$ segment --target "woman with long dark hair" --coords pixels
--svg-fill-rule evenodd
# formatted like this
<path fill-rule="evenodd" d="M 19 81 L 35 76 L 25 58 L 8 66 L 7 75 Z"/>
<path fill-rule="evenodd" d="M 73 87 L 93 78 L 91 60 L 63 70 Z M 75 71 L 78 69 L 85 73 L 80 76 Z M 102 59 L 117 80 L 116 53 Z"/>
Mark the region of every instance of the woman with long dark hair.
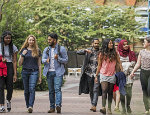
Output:
<path fill-rule="evenodd" d="M 116 83 L 116 79 L 115 75 L 116 71 L 116 64 L 119 63 L 120 68 L 122 68 L 119 57 L 116 51 L 113 43 L 111 39 L 105 39 L 102 44 L 101 53 L 100 51 L 98 62 L 98 66 L 96 74 L 95 82 L 97 82 L 98 78 L 97 79 L 99 72 L 100 74 L 100 81 L 102 89 L 102 109 L 100 109 L 100 112 L 104 114 L 106 114 L 106 107 L 105 109 L 106 103 L 107 95 L 108 93 L 108 108 L 107 110 L 108 114 L 112 114 L 111 109 L 112 100 L 113 96 L 113 92 L 114 84 Z"/>
<path fill-rule="evenodd" d="M 150 37 L 146 37 L 148 38 L 144 39 L 144 44 L 143 42 L 144 48 L 145 49 L 142 49 L 139 53 L 137 62 L 133 70 L 130 75 L 131 78 L 135 77 L 134 76 L 134 72 L 135 72 L 141 67 L 140 75 L 140 79 L 143 93 L 143 100 L 146 112 L 145 110 L 145 114 L 148 115 L 149 115 L 150 103 L 149 101 L 150 97 Z"/>
<path fill-rule="evenodd" d="M 13 90 L 13 81 L 15 82 L 17 79 L 17 54 L 18 50 L 16 46 L 13 44 L 12 40 L 12 36 L 11 32 L 7 31 L 3 32 L 3 33 L 1 37 L 0 50 L 0 56 L 2 56 L 2 62 L 5 63 L 6 63 L 7 69 L 7 76 L 4 75 L 0 76 L 0 112 L 5 112 L 4 99 L 5 99 L 4 94 L 4 88 L 6 84 L 7 96 L 6 94 L 7 106 L 7 110 L 10 111 L 11 109 L 11 101 Z"/>

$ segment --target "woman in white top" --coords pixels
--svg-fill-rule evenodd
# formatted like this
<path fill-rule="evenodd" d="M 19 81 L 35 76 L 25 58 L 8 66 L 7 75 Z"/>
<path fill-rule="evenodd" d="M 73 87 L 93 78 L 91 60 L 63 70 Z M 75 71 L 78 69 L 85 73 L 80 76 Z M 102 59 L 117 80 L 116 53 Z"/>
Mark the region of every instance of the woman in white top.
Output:
<path fill-rule="evenodd" d="M 123 95 L 120 96 L 122 108 L 123 109 L 122 113 L 125 114 L 126 114 L 126 110 L 129 115 L 132 111 L 130 105 L 131 100 L 132 96 L 132 92 L 133 80 L 131 80 L 129 76 L 133 69 L 135 65 L 137 59 L 134 52 L 130 50 L 130 48 L 127 40 L 121 40 L 119 43 L 118 48 L 118 52 L 120 56 L 120 61 L 122 62 L 123 72 L 125 73 L 126 77 L 126 84 L 125 88 L 126 94 L 125 96 Z M 126 103 L 125 105 L 125 101 L 126 99 Z"/>
<path fill-rule="evenodd" d="M 143 93 L 143 100 L 146 112 L 145 113 L 145 114 L 149 114 L 150 104 L 149 105 L 150 93 L 150 37 L 146 37 L 148 38 L 144 39 L 144 44 L 143 42 L 144 48 L 144 49 L 139 52 L 141 53 L 139 53 L 137 62 L 133 70 L 130 75 L 131 79 L 132 78 L 134 77 L 134 72 L 136 72 L 138 68 L 139 69 L 141 67 L 140 75 L 140 79 Z"/>
<path fill-rule="evenodd" d="M 15 82 L 17 79 L 17 54 L 18 50 L 16 46 L 14 44 L 13 46 L 12 39 L 12 35 L 9 31 L 5 31 L 5 33 L 4 31 L 1 37 L 0 50 L 0 56 L 2 56 L 2 62 L 5 63 L 6 63 L 7 67 L 7 76 L 0 76 L 0 112 L 5 112 L 4 99 L 5 99 L 4 94 L 4 87 L 6 84 L 7 96 L 6 94 L 7 104 L 7 110 L 10 111 L 11 109 L 11 101 L 13 90 L 13 81 Z"/>

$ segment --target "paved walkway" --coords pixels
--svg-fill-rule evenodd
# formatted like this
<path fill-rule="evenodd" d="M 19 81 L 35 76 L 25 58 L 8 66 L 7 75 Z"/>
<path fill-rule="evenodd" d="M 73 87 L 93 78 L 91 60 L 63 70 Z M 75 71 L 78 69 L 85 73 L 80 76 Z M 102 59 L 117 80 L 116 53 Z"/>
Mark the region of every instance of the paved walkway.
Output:
<path fill-rule="evenodd" d="M 101 107 L 101 97 L 99 97 L 99 100 L 97 108 L 97 112 L 94 112 L 94 113 L 89 110 L 91 106 L 90 104 L 90 100 L 89 95 L 81 94 L 83 95 L 78 95 L 79 80 L 79 76 L 78 78 L 76 78 L 73 76 L 65 78 L 67 79 L 63 87 L 63 98 L 62 111 L 62 115 L 102 115 L 99 111 L 99 110 Z M 132 107 L 133 115 L 141 115 L 145 112 L 144 107 L 142 100 L 142 93 L 139 79 L 134 82 L 133 89 L 133 96 L 131 106 Z M 43 91 L 45 92 L 36 92 L 36 98 L 34 106 L 34 110 L 32 114 L 33 115 L 44 115 L 51 114 L 47 112 L 49 108 L 49 102 L 48 91 Z M 24 98 L 23 91 L 17 90 L 15 90 L 13 95 L 12 104 L 12 111 L 9 113 L 2 113 L 0 114 L 22 115 L 28 115 L 27 110 L 25 107 L 25 103 Z M 112 112 L 113 114 L 114 115 L 118 115 L 121 113 L 117 113 L 113 111 Z M 114 101 L 112 105 L 112 111 L 114 109 Z M 53 115 L 55 115 L 58 113 L 51 113 Z M 121 104 L 120 107 L 121 109 Z"/>

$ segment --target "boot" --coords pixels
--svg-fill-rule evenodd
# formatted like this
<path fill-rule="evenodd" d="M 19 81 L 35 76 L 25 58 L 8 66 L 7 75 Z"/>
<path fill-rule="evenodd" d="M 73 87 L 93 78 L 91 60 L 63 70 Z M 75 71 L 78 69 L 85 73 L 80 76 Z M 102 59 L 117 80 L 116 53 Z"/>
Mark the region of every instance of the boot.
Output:
<path fill-rule="evenodd" d="M 129 105 L 127 107 L 127 113 L 130 113 L 128 114 L 132 113 L 132 111 Z"/>
<path fill-rule="evenodd" d="M 104 106 L 101 110 L 100 108 L 100 112 L 104 114 L 106 114 L 106 108 Z"/>
<path fill-rule="evenodd" d="M 92 106 L 90 110 L 94 112 L 96 112 L 96 106 Z"/>
<path fill-rule="evenodd" d="M 108 107 L 107 112 L 109 115 L 112 114 L 111 109 L 110 107 L 109 109 Z"/>
<path fill-rule="evenodd" d="M 48 113 L 54 113 L 55 111 L 55 109 L 54 108 L 50 108 L 50 110 L 48 110 Z"/>

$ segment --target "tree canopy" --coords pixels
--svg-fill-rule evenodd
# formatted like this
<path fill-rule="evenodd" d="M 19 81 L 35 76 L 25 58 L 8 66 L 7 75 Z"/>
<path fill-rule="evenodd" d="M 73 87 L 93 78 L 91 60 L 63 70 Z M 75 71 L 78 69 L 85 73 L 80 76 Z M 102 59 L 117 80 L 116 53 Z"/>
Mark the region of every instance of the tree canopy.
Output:
<path fill-rule="evenodd" d="M 92 0 L 83 0 L 85 1 L 77 0 L 40 0 L 42 1 L 36 0 L 12 0 L 4 6 L 3 15 L 3 19 L 0 24 L 0 32 L 3 32 L 5 30 L 9 30 L 13 32 L 14 37 L 14 41 L 18 47 L 23 43 L 26 37 L 30 34 L 34 34 L 38 40 L 39 46 L 42 50 L 47 45 L 45 41 L 48 33 L 53 32 L 57 33 L 59 35 L 60 43 L 64 45 L 70 50 L 74 50 L 83 47 L 87 44 L 90 44 L 91 39 L 94 37 L 105 39 L 105 38 L 109 38 L 114 39 L 119 37 L 120 38 L 130 39 L 131 38 L 138 38 L 142 33 L 139 32 L 140 24 L 135 21 L 135 17 L 134 8 L 123 8 L 115 5 L 107 6 L 96 6 Z"/>

